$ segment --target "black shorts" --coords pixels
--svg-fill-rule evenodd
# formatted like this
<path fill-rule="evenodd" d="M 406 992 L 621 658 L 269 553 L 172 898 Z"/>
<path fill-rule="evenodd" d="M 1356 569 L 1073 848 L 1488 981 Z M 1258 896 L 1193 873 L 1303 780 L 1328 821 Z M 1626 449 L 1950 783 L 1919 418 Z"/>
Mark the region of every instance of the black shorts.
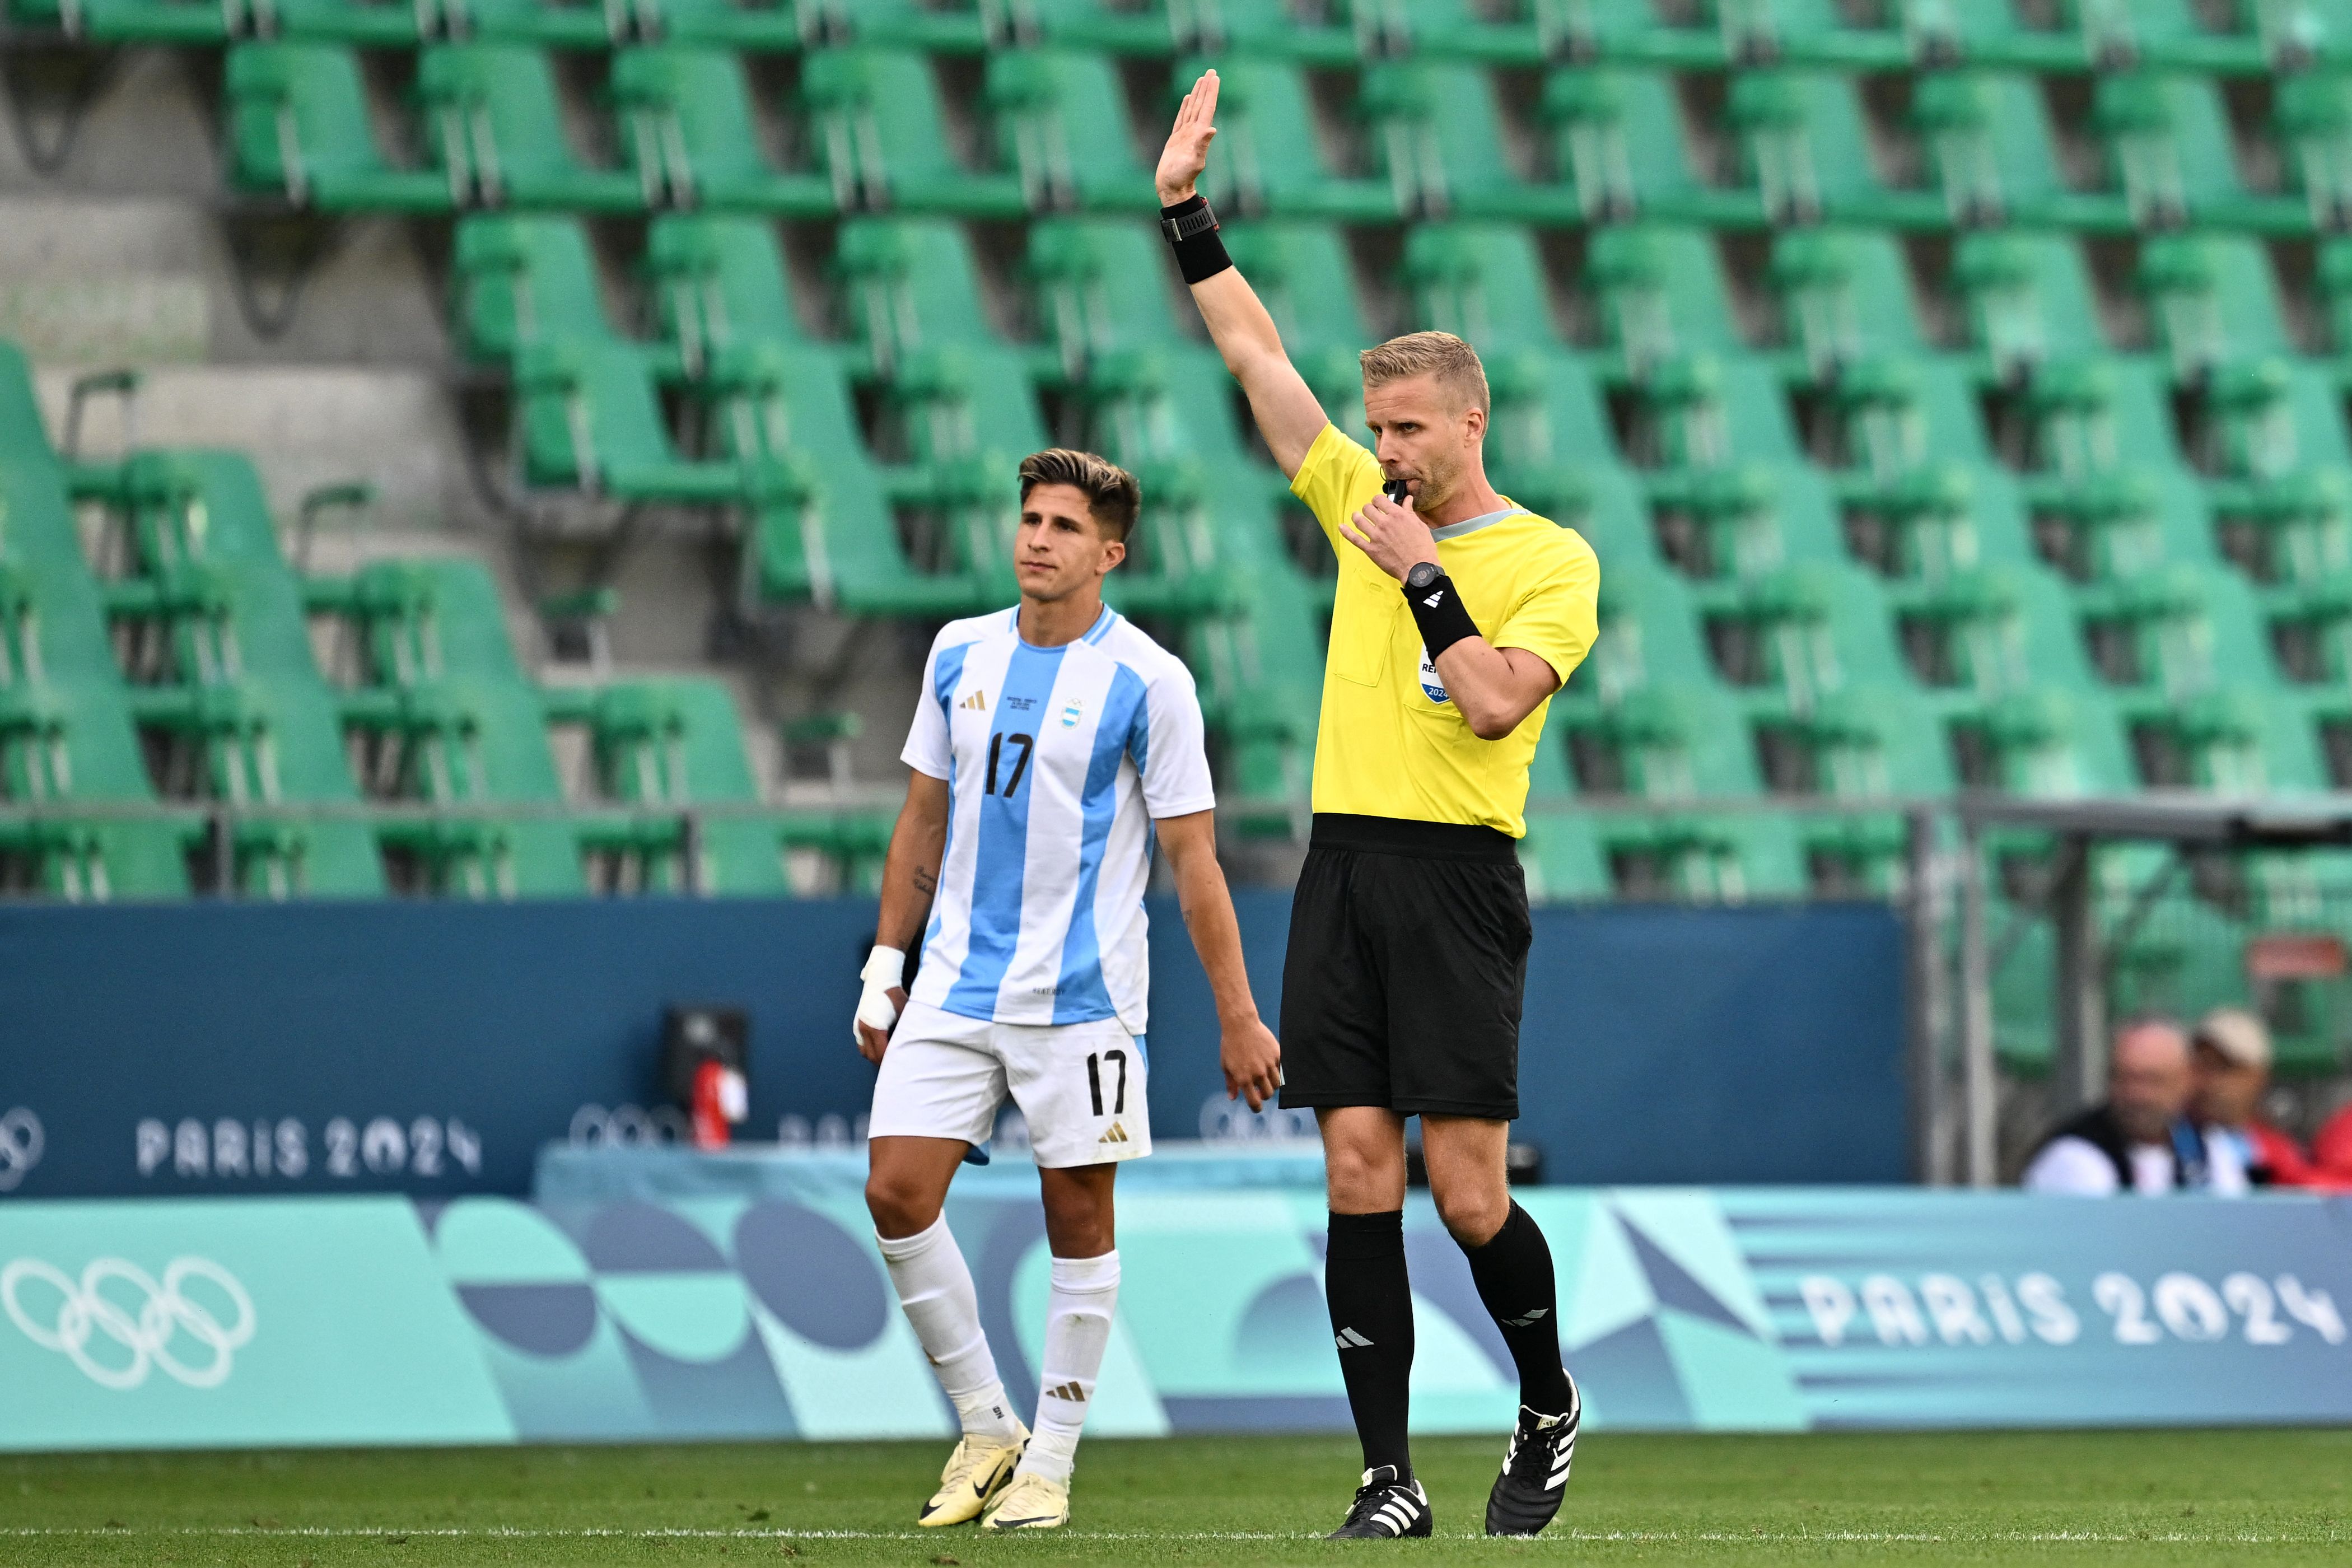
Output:
<path fill-rule="evenodd" d="M 1513 839 L 1493 828 L 1318 813 L 1292 909 L 1281 1008 L 1284 1107 L 1381 1106 L 1406 1114 L 1432 1113 L 1509 1121 L 1518 1116 L 1517 1077 L 1518 1033 L 1531 929 L 1524 880 Z"/>

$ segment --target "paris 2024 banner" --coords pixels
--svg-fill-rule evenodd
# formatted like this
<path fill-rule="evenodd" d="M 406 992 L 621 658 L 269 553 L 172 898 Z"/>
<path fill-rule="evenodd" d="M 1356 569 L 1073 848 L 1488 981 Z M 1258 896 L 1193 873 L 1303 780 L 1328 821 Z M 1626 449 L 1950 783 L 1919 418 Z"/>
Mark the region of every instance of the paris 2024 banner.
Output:
<path fill-rule="evenodd" d="M 425 1205 L 392 1198 L 0 1203 L 0 1448 L 58 1448 L 950 1436 L 954 1420 L 895 1303 L 856 1193 L 818 1183 L 786 1196 L 543 1207 L 497 1197 Z M 2352 1203 L 2310 1198 L 2089 1201 L 1885 1189 L 1543 1189 L 1519 1194 L 1550 1237 L 1559 1274 L 1562 1342 L 1602 1429 L 1711 1430 L 2352 1421 Z M 1347 1428 L 1343 1389 L 1321 1298 L 1323 1206 L 1311 1190 L 1132 1194 L 1120 1206 L 1123 1289 L 1091 1426 L 1107 1434 Z M 1406 1226 L 1417 1308 L 1412 1416 L 1423 1431 L 1503 1430 L 1514 1416 L 1515 1376 L 1454 1246 L 1417 1197 Z M 1033 1397 L 1049 1262 L 1035 1201 L 985 1196 L 950 1205 L 1013 1393 Z"/>

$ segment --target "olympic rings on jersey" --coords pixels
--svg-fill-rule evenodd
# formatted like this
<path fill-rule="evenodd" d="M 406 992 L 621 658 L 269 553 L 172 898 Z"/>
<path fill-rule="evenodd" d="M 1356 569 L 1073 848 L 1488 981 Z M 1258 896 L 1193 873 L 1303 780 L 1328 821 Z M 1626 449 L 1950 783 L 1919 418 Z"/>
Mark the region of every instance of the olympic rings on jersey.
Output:
<path fill-rule="evenodd" d="M 45 1260 L 20 1257 L 0 1268 L 0 1306 L 23 1333 L 42 1348 L 63 1352 L 96 1384 L 126 1391 L 144 1384 L 153 1367 L 192 1389 L 216 1387 L 229 1377 L 235 1351 L 252 1341 L 257 1324 L 254 1306 L 243 1285 L 225 1267 L 202 1257 L 180 1257 L 167 1266 L 160 1283 L 136 1266 L 120 1258 L 100 1258 L 88 1264 L 78 1281 Z M 234 1321 L 225 1326 L 208 1309 L 181 1293 L 184 1282 L 203 1279 L 227 1298 L 234 1310 Z M 45 1326 L 28 1311 L 22 1291 L 27 1281 L 46 1285 L 58 1293 L 56 1321 Z M 93 1337 L 101 1335 L 129 1352 L 129 1363 L 115 1366 L 89 1353 Z M 145 1298 L 135 1315 L 102 1290 L 112 1280 L 141 1291 Z M 172 1350 L 181 1332 L 208 1350 L 210 1360 L 192 1364 Z"/>
<path fill-rule="evenodd" d="M 45 1148 L 45 1131 L 37 1117 L 29 1110 L 16 1107 L 0 1118 L 0 1192 L 13 1191 L 41 1158 Z"/>

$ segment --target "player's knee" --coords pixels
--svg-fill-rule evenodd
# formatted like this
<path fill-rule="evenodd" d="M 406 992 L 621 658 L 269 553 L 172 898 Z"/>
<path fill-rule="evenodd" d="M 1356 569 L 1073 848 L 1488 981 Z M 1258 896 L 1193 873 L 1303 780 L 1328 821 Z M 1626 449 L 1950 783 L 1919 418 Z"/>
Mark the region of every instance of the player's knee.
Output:
<path fill-rule="evenodd" d="M 1335 1142 L 1326 1152 L 1327 1184 L 1333 1206 L 1348 1212 L 1378 1212 L 1395 1207 L 1402 1202 L 1404 1174 L 1401 1152 L 1392 1156 L 1389 1151 Z"/>
<path fill-rule="evenodd" d="M 1481 1183 L 1433 1187 L 1432 1195 L 1443 1224 L 1456 1241 L 1466 1247 L 1480 1246 L 1490 1240 L 1508 1218 L 1510 1199 L 1505 1187 Z"/>
<path fill-rule="evenodd" d="M 939 1218 L 939 1202 L 919 1184 L 899 1173 L 883 1170 L 870 1171 L 865 1192 L 867 1207 L 878 1233 L 893 1238 L 915 1235 L 926 1229 Z"/>

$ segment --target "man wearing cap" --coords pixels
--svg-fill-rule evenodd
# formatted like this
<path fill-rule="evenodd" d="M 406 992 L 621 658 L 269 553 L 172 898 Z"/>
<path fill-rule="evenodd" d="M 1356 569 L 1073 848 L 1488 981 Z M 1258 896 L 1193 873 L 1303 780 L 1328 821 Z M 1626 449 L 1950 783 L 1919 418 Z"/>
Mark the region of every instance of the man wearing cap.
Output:
<path fill-rule="evenodd" d="M 2321 1178 L 2294 1139 L 2261 1117 L 2262 1101 L 2269 1087 L 2273 1051 L 2267 1029 L 2259 1017 L 2242 1008 L 2221 1007 L 2205 1014 L 2192 1036 L 2194 1087 L 2191 1113 L 2202 1129 L 2208 1145 L 2218 1150 L 2226 1147 L 2253 1185 L 2302 1186 L 2317 1185 Z"/>

